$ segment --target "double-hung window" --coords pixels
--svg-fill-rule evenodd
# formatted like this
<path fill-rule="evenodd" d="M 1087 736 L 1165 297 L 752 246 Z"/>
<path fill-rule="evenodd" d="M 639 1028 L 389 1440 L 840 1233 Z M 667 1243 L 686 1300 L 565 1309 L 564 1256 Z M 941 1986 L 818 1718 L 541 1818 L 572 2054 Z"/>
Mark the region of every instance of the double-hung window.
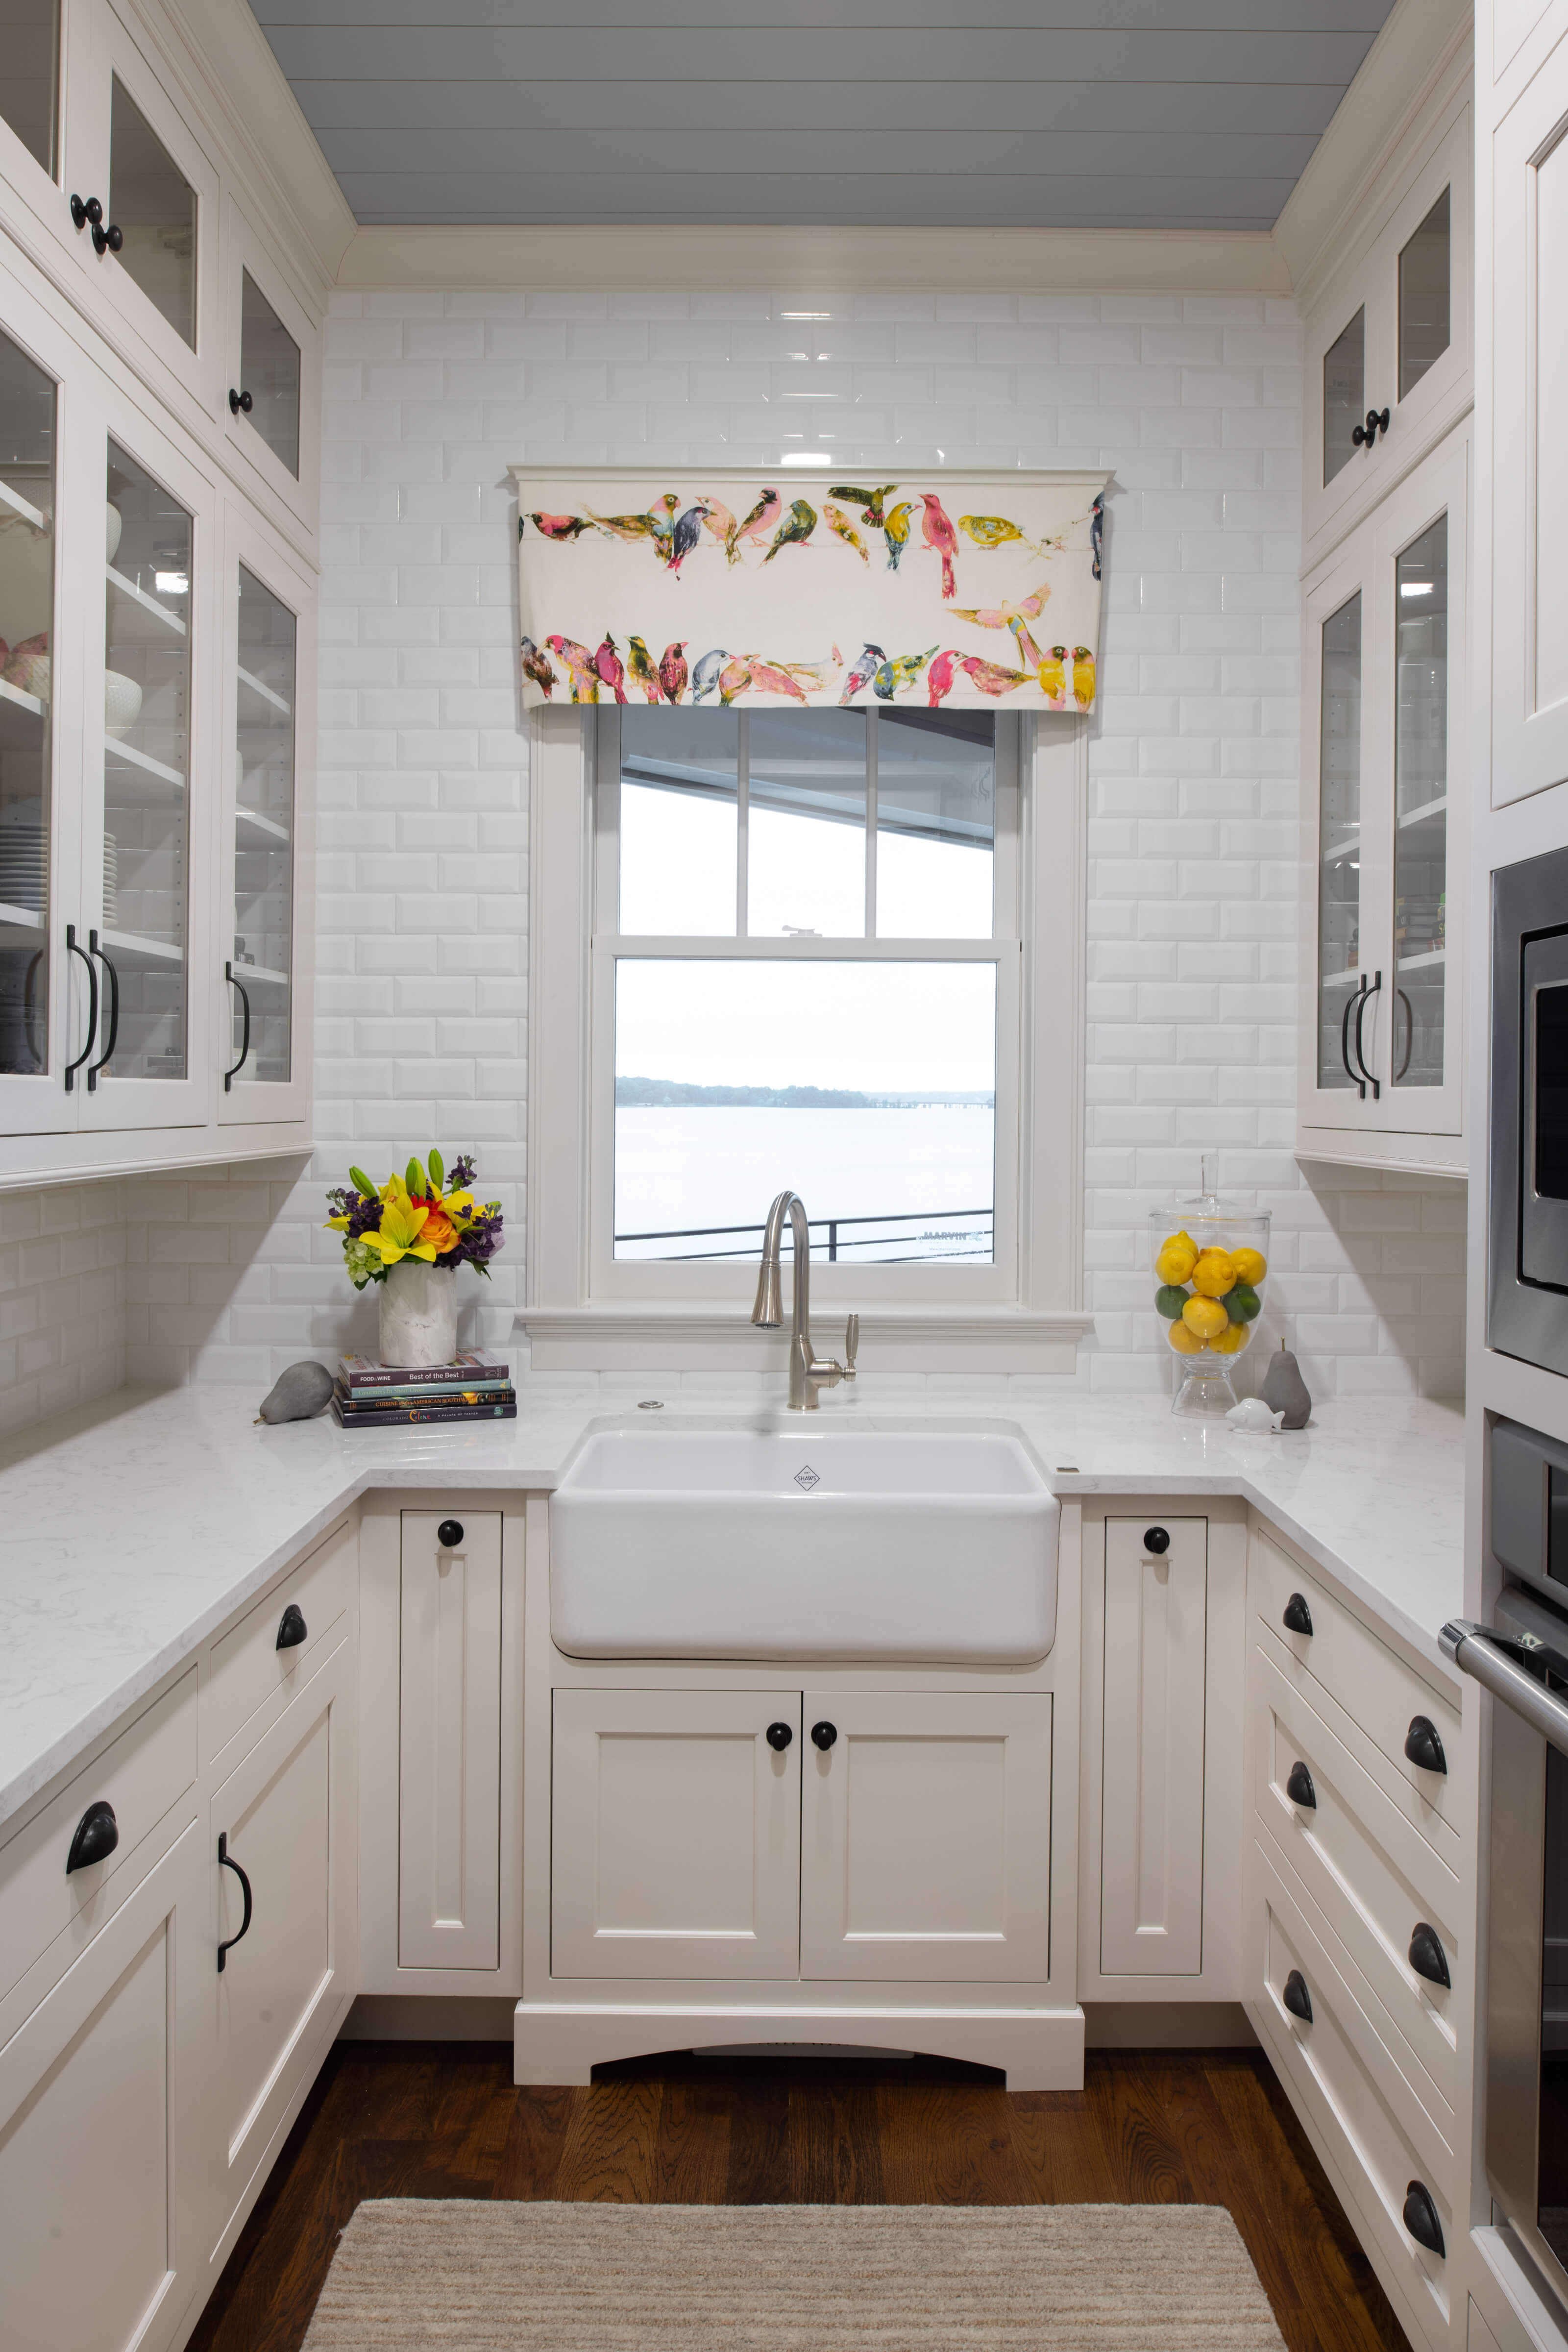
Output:
<path fill-rule="evenodd" d="M 814 1315 L 862 1314 L 868 1366 L 1066 1369 L 1084 1322 L 1079 1305 L 1082 758 L 1078 722 L 944 708 L 760 709 L 633 705 L 539 715 L 532 781 L 528 1309 L 536 1365 L 761 1365 L 779 1345 L 747 1319 L 763 1223 L 778 1192 L 797 1192 L 810 1218 Z"/>

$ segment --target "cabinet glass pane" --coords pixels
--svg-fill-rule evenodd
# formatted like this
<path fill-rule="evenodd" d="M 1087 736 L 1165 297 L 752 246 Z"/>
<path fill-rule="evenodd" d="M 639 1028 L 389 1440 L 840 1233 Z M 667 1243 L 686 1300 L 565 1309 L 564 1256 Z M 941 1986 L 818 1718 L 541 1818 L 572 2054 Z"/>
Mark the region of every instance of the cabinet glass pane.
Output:
<path fill-rule="evenodd" d="M 0 0 L 0 116 L 51 178 L 56 165 L 59 36 L 59 0 Z"/>
<path fill-rule="evenodd" d="M 53 614 L 53 518 L 55 504 L 56 383 L 0 333 L 0 1073 L 37 1075 L 47 1067 L 49 960 L 47 952 L 50 852 L 50 635 Z"/>
<path fill-rule="evenodd" d="M 242 565 L 238 583 L 238 648 L 237 683 L 237 787 L 234 919 L 231 1070 L 248 1080 L 284 1083 L 290 1075 L 296 663 L 297 620 L 289 609 Z"/>
<path fill-rule="evenodd" d="M 1319 835 L 1321 857 L 1318 953 L 1319 1086 L 1344 1089 L 1352 1085 L 1342 1047 L 1345 1007 L 1359 973 L 1361 815 L 1362 599 L 1359 592 L 1325 621 L 1321 633 L 1321 699 Z"/>
<path fill-rule="evenodd" d="M 298 478 L 300 384 L 300 351 L 247 269 L 242 272 L 241 393 L 249 396 L 248 420 L 292 476 Z"/>
<path fill-rule="evenodd" d="M 1357 452 L 1352 433 L 1363 421 L 1365 409 L 1364 330 L 1365 316 L 1363 309 L 1357 313 L 1325 353 L 1323 367 L 1323 483 L 1329 484 Z"/>
<path fill-rule="evenodd" d="M 1447 188 L 1399 254 L 1398 392 L 1402 400 L 1448 346 L 1450 339 L 1450 194 Z"/>
<path fill-rule="evenodd" d="M 196 194 L 116 75 L 112 79 L 109 217 L 123 235 L 119 261 L 170 324 L 194 350 L 195 339 Z"/>
<path fill-rule="evenodd" d="M 1440 1086 L 1444 1076 L 1447 712 L 1447 527 L 1446 516 L 1432 524 L 1396 561 L 1396 655 L 1394 915 L 1396 988 L 1393 1078 L 1406 1087 Z"/>
<path fill-rule="evenodd" d="M 104 684 L 104 814 L 103 938 L 111 969 L 106 1022 L 117 1042 L 104 1074 L 120 1078 L 177 1079 L 186 1076 L 189 775 L 193 526 L 191 515 L 125 451 L 110 440 L 108 463 L 107 670 Z"/>

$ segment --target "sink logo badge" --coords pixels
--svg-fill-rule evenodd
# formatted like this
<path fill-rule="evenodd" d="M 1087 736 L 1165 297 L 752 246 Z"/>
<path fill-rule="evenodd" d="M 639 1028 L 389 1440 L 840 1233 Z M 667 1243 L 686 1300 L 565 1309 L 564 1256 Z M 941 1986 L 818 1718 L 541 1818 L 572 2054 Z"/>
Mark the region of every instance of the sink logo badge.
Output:
<path fill-rule="evenodd" d="M 808 1465 L 804 1465 L 794 1476 L 794 1482 L 805 1492 L 808 1492 L 820 1483 L 819 1475 Z"/>

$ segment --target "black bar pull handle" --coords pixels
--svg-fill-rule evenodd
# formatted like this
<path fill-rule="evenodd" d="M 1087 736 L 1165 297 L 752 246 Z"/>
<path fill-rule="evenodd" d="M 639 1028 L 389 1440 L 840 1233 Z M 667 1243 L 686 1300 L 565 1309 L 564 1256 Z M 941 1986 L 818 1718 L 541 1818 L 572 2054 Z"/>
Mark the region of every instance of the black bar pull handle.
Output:
<path fill-rule="evenodd" d="M 67 1874 L 95 1864 L 115 1851 L 119 1843 L 119 1832 L 113 1807 L 108 1801 L 99 1801 L 89 1807 L 79 1822 L 69 1847 L 66 1866 Z"/>
<path fill-rule="evenodd" d="M 1352 1067 L 1349 1053 L 1349 1025 L 1359 1001 L 1357 992 L 1348 992 L 1346 997 L 1342 1021 L 1341 1048 L 1342 1064 L 1346 1076 L 1356 1087 L 1359 1098 L 1364 1099 L 1367 1082 Z M 1365 982 L 1363 973 L 1361 985 L 1364 991 Z"/>
<path fill-rule="evenodd" d="M 106 1018 L 107 1035 L 103 1052 L 87 1069 L 86 1079 L 89 1092 L 96 1091 L 99 1074 L 113 1057 L 117 1044 L 120 1010 L 120 993 L 117 970 L 111 959 L 100 944 L 97 929 L 89 929 L 89 952 L 104 964 L 107 983 L 105 1000 L 109 1008 Z"/>
<path fill-rule="evenodd" d="M 99 1004 L 97 966 L 90 954 L 78 941 L 75 926 L 68 923 L 66 929 L 67 951 L 80 957 L 87 968 L 89 985 L 89 1008 L 86 1035 L 81 1053 L 65 1066 L 63 1076 L 65 1091 L 74 1092 L 75 1075 L 88 1061 L 92 1052 L 98 1024 Z"/>
<path fill-rule="evenodd" d="M 230 1091 L 233 1080 L 244 1066 L 249 1054 L 251 1034 L 251 1008 L 247 991 L 237 976 L 232 961 L 226 961 L 225 980 L 237 991 L 241 1003 L 243 1018 L 242 1041 L 237 1060 L 224 1073 L 223 1083 L 225 1092 Z"/>
<path fill-rule="evenodd" d="M 251 1885 L 246 1872 L 227 1852 L 227 1832 L 219 1832 L 217 1847 L 217 1859 L 220 1865 L 233 1871 L 240 1882 L 244 1905 L 242 1921 L 237 1934 L 218 1945 L 216 1958 L 217 1972 L 225 1972 L 227 1951 L 244 1938 L 249 1930 L 252 1919 L 253 1901 Z"/>
<path fill-rule="evenodd" d="M 1371 1090 L 1373 1101 L 1380 1099 L 1381 1085 L 1367 1065 L 1363 1046 L 1363 1024 L 1366 1009 L 1382 988 L 1382 973 L 1377 970 L 1369 987 L 1363 972 L 1362 986 L 1354 1001 L 1355 1011 L 1353 1045 L 1356 1064 Z"/>

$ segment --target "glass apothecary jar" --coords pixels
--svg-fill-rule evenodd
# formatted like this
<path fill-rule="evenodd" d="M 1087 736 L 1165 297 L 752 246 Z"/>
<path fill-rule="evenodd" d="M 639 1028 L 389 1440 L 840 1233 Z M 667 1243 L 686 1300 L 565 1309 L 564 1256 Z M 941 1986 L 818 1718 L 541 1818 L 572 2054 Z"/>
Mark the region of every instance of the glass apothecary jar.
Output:
<path fill-rule="evenodd" d="M 1179 1377 L 1172 1412 L 1178 1416 L 1220 1416 L 1237 1402 L 1231 1374 L 1237 1361 L 1252 1341 L 1260 1312 L 1270 1244 L 1270 1214 L 1222 1199 L 1215 1188 L 1214 1158 L 1205 1155 L 1201 1192 L 1151 1212 L 1151 1258 L 1155 1308 Z"/>

